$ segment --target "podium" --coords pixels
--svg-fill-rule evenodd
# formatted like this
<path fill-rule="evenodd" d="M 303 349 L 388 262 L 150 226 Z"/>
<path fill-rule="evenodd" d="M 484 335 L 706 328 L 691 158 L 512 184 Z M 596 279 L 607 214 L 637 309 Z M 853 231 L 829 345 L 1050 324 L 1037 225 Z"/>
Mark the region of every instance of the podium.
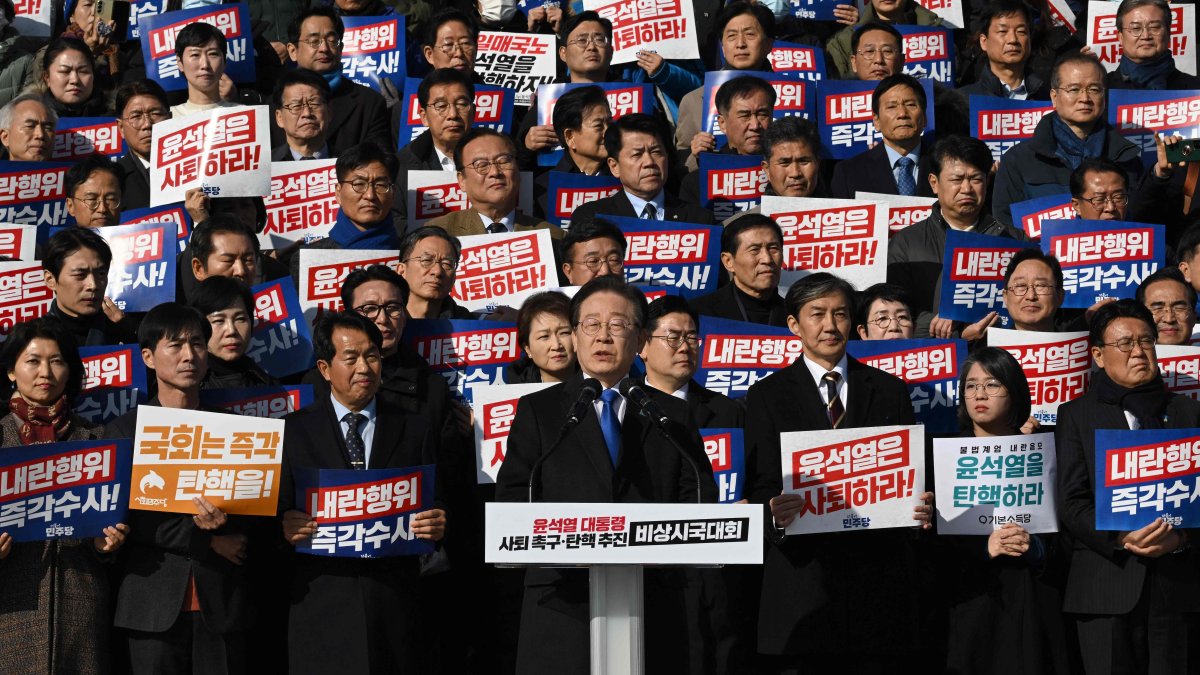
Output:
<path fill-rule="evenodd" d="M 645 566 L 682 566 L 705 567 L 732 564 L 762 564 L 763 508 L 756 504 L 692 504 L 542 503 L 490 503 L 486 504 L 485 562 L 502 566 L 527 567 L 589 567 L 590 633 L 591 675 L 644 675 L 643 613 L 644 609 L 643 570 Z"/>

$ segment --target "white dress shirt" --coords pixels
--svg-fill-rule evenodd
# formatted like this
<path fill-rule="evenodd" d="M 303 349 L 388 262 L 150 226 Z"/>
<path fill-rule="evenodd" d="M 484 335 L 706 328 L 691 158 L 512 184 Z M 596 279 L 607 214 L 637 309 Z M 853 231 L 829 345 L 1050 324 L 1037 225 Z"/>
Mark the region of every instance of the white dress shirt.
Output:
<path fill-rule="evenodd" d="M 361 424 L 358 429 L 364 445 L 364 467 L 369 467 L 376 421 L 376 399 L 373 398 L 367 406 L 358 412 L 366 417 L 366 422 Z M 335 416 L 339 423 L 339 428 L 344 441 L 349 430 L 349 424 L 342 418 L 351 411 L 340 403 L 331 392 L 330 396 Z"/>
<path fill-rule="evenodd" d="M 814 362 L 805 355 L 802 358 L 811 375 L 816 383 L 822 401 L 827 407 L 830 401 L 825 384 L 821 381 L 828 371 L 825 367 Z M 844 410 L 848 410 L 847 358 L 844 354 L 833 369 L 840 377 L 837 387 L 838 396 L 842 403 Z"/>

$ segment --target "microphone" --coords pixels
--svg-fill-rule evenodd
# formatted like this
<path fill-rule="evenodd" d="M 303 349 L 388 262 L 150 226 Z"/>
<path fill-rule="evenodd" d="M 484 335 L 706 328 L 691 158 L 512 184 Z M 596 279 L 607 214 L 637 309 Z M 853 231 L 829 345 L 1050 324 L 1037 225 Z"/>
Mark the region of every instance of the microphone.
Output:
<path fill-rule="evenodd" d="M 699 470 L 695 460 L 676 439 L 667 426 L 670 419 L 644 389 L 631 379 L 626 377 L 618 386 L 618 392 L 631 403 L 637 407 L 641 413 L 650 419 L 654 425 L 684 459 L 692 470 L 695 480 L 696 503 L 702 503 L 701 495 Z"/>
<path fill-rule="evenodd" d="M 532 504 L 533 498 L 535 481 L 540 467 L 550 455 L 562 442 L 569 431 L 581 422 L 589 408 L 602 391 L 602 385 L 594 378 L 588 378 L 582 382 L 582 388 L 578 397 L 571 407 L 566 420 L 563 424 L 555 441 L 534 463 L 531 468 L 528 486 L 528 502 Z"/>

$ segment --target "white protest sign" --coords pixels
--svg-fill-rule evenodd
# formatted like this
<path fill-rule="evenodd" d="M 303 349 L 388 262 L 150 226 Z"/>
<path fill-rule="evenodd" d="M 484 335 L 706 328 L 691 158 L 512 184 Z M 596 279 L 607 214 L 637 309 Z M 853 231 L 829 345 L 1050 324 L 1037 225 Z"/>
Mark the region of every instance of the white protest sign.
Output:
<path fill-rule="evenodd" d="M 377 264 L 383 264 L 397 270 L 399 262 L 399 250 L 303 249 L 295 254 L 300 256 L 300 305 L 310 326 L 323 311 L 342 311 L 341 290 L 342 283 L 351 271 Z"/>
<path fill-rule="evenodd" d="M 410 231 L 424 225 L 430 220 L 453 212 L 469 209 L 471 205 L 466 193 L 459 185 L 457 174 L 453 171 L 429 170 L 410 170 L 408 174 L 407 205 L 407 226 Z M 533 196 L 533 177 L 531 172 L 520 172 L 520 181 L 517 208 L 520 213 L 532 214 Z"/>
<path fill-rule="evenodd" d="M 508 32 L 481 31 L 479 35 L 475 63 L 475 72 L 482 77 L 484 83 L 511 89 L 516 92 L 515 103 L 516 107 L 529 107 L 539 85 L 553 82 L 557 74 L 557 50 L 556 37 L 551 34 L 516 34 Z"/>
<path fill-rule="evenodd" d="M 239 106 L 230 108 L 219 108 L 189 116 L 162 121 L 153 126 L 150 174 L 151 207 L 184 201 L 188 189 L 199 188 L 211 197 L 267 197 L 271 191 L 271 153 L 267 106 Z"/>
<path fill-rule="evenodd" d="M 50 37 L 56 3 L 51 0 L 14 0 L 13 4 L 14 10 L 13 26 L 21 37 Z"/>
<path fill-rule="evenodd" d="M 264 235 L 273 235 L 270 248 L 277 248 L 275 236 L 290 242 L 309 240 L 326 236 L 334 224 L 340 211 L 336 196 L 337 179 L 335 169 L 336 159 L 275 162 L 271 164 L 271 191 L 264 201 L 267 213 L 267 221 L 260 238 Z"/>
<path fill-rule="evenodd" d="M 34 259 L 37 232 L 38 228 L 32 225 L 8 224 L 0 224 L 0 255 L 15 260 L 30 261 Z"/>
<path fill-rule="evenodd" d="M 906 196 L 858 191 L 854 194 L 856 200 L 874 201 L 882 202 L 888 206 L 888 223 L 889 237 L 894 235 L 901 230 L 928 218 L 932 213 L 933 207 L 937 202 L 937 197 Z"/>
<path fill-rule="evenodd" d="M 1116 14 L 1120 3 L 1107 0 L 1089 0 L 1088 7 L 1087 38 L 1086 42 L 1108 71 L 1114 71 L 1121 61 L 1122 51 L 1119 32 L 1116 25 Z M 1171 49 L 1177 69 L 1192 75 L 1197 75 L 1196 22 L 1196 4 L 1171 4 L 1172 15 L 1171 28 Z"/>
<path fill-rule="evenodd" d="M 833 270 L 860 290 L 885 280 L 888 232 L 888 206 L 880 202 L 840 199 L 824 199 L 763 196 L 760 212 L 775 219 L 784 233 L 783 265 L 780 286 L 781 293 L 794 281 L 819 271 Z"/>
<path fill-rule="evenodd" d="M 1019 525 L 1031 533 L 1051 533 L 1059 531 L 1055 506 L 1056 458 L 1053 433 L 991 437 L 937 438 L 933 440 L 934 473 L 939 535 L 985 535 L 1010 523 Z"/>
<path fill-rule="evenodd" d="M 637 52 L 647 50 L 655 52 L 664 59 L 699 59 L 698 38 L 694 16 L 692 0 L 583 0 L 584 9 L 596 11 L 599 15 L 612 23 L 612 41 L 613 55 L 611 61 L 613 65 L 637 62 Z"/>
<path fill-rule="evenodd" d="M 1166 345 L 1158 344 L 1155 349 L 1160 373 L 1168 390 L 1200 401 L 1200 346 L 1186 345 Z"/>
<path fill-rule="evenodd" d="M 472 311 L 485 310 L 503 305 L 519 307 L 528 296 L 543 290 L 557 282 L 551 236 L 548 229 L 530 231 L 463 236 L 458 238 L 463 248 L 451 296 L 461 305 Z"/>
<path fill-rule="evenodd" d="M 942 18 L 943 22 L 942 25 L 950 28 L 961 29 L 966 27 L 964 20 L 963 4 L 963 0 L 918 0 L 919 4 Z"/>
<path fill-rule="evenodd" d="M 1032 405 L 1032 416 L 1044 425 L 1056 425 L 1058 407 L 1062 403 L 1075 399 L 1086 391 L 1089 384 L 1092 361 L 1087 332 L 1052 332 L 1022 331 L 992 327 L 987 332 L 988 345 L 1005 349 L 1017 359 L 1028 380 Z"/>
<path fill-rule="evenodd" d="M 494 385 L 476 389 L 473 400 L 477 479 L 478 484 L 494 484 L 507 452 L 507 441 L 510 428 L 518 408 L 518 401 L 521 397 L 549 387 L 554 383 L 518 384 Z"/>

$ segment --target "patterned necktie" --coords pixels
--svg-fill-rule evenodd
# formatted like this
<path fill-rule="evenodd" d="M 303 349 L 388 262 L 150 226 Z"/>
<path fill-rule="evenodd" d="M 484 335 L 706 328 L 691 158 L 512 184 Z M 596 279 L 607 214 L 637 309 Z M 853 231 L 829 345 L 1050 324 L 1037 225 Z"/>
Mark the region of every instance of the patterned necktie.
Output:
<path fill-rule="evenodd" d="M 822 382 L 825 386 L 828 397 L 827 411 L 831 427 L 836 429 L 843 420 L 845 412 L 844 407 L 838 393 L 838 384 L 840 380 L 840 374 L 835 371 L 829 371 L 822 378 Z"/>
<path fill-rule="evenodd" d="M 915 163 L 910 157 L 905 156 L 898 159 L 896 163 L 897 169 L 897 173 L 896 178 L 899 195 L 912 196 L 916 194 L 916 185 L 912 170 Z"/>
<path fill-rule="evenodd" d="M 349 458 L 354 469 L 365 469 L 365 445 L 359 429 L 368 419 L 363 415 L 358 413 L 349 412 L 342 419 L 348 426 L 345 439 Z"/>
<path fill-rule="evenodd" d="M 621 445 L 621 428 L 614 403 L 619 396 L 619 392 L 615 389 L 607 389 L 601 395 L 600 427 L 614 467 L 617 466 Z"/>
<path fill-rule="evenodd" d="M 507 227 L 502 221 L 496 221 L 488 225 L 486 229 L 490 233 L 495 234 L 506 233 L 509 231 Z"/>
<path fill-rule="evenodd" d="M 652 220 L 658 220 L 658 211 L 655 204 L 648 202 L 645 206 L 643 212 L 643 219 Z"/>

